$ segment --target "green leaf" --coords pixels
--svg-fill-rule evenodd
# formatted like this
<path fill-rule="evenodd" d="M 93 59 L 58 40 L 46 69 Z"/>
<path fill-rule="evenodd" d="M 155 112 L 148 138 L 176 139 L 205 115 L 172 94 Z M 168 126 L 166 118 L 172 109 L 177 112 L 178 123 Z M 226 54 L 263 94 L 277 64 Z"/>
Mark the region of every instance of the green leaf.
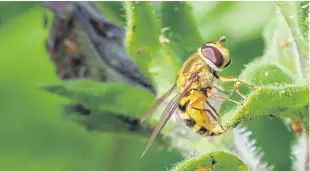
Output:
<path fill-rule="evenodd" d="M 303 43 L 309 42 L 308 37 L 307 37 L 309 26 L 308 28 L 309 21 L 307 21 L 309 10 L 309 1 L 304 1 L 300 2 L 277 2 L 277 5 L 281 14 L 282 14 L 291 30 L 292 33 L 295 37 L 296 43 L 300 45 L 297 46 L 299 46 Z"/>
<path fill-rule="evenodd" d="M 144 139 L 148 139 L 150 131 L 148 128 L 140 125 L 139 126 L 139 122 L 134 122 L 134 118 L 125 118 L 125 116 L 109 112 L 110 111 L 101 111 L 91 110 L 86 114 L 82 112 L 81 114 L 81 109 L 71 105 L 65 105 L 65 115 L 64 115 L 66 119 L 76 122 L 87 129 L 88 130 L 92 132 L 94 131 L 98 131 L 106 133 L 115 133 L 124 135 L 129 134 L 133 136 L 143 137 Z"/>
<path fill-rule="evenodd" d="M 135 118 L 139 119 L 147 110 L 151 105 L 152 100 L 154 100 L 154 96 L 149 92 L 145 90 L 140 88 L 136 88 L 131 86 L 119 83 L 111 83 L 103 84 L 98 82 L 86 80 L 79 80 L 77 81 L 72 81 L 58 84 L 42 85 L 41 84 L 40 88 L 47 91 L 70 99 L 74 102 L 83 104 L 87 108 L 99 110 L 106 110 L 115 113 L 119 113 Z"/>
<path fill-rule="evenodd" d="M 304 70 L 308 70 L 308 65 L 300 50 L 305 48 L 298 41 L 301 37 L 300 33 L 298 36 L 298 29 L 293 19 L 296 18 L 296 3 L 283 3 L 278 3 L 277 13 L 267 26 L 264 35 L 267 47 L 264 55 L 260 58 L 254 61 L 249 65 L 238 78 L 254 85 L 266 85 L 271 83 L 286 84 L 292 84 L 290 85 L 285 85 L 263 86 L 254 91 L 249 95 L 254 98 L 253 93 L 269 93 L 271 100 L 268 101 L 276 100 L 281 95 L 281 91 L 289 93 L 293 92 L 291 100 L 285 99 L 279 103 L 275 104 L 273 109 L 269 108 L 263 104 L 254 104 L 264 107 L 260 110 L 255 112 L 266 112 L 259 115 L 265 115 L 267 111 L 278 113 L 282 117 L 299 117 L 301 116 L 290 114 L 292 115 L 287 116 L 286 113 L 293 109 L 296 114 L 296 110 L 300 111 L 305 107 L 308 102 L 308 86 L 306 81 L 308 73 Z M 254 102 L 249 98 L 245 102 L 246 104 L 242 107 L 238 109 L 247 111 L 245 108 L 249 101 Z M 276 108 L 282 105 L 283 109 L 287 105 L 287 111 L 283 111 Z M 296 108 L 289 105 L 300 103 L 301 107 Z M 299 94 L 299 91 L 303 91 L 305 95 Z M 252 111 L 247 110 L 253 114 L 251 115 L 257 115 Z M 268 100 L 257 94 L 260 98 Z M 307 65 L 305 68 L 301 65 Z M 284 42 L 289 40 L 292 42 Z M 265 106 L 267 110 L 263 109 Z M 272 93 L 269 91 L 275 91 Z M 270 95 L 276 95 L 273 97 Z"/>
<path fill-rule="evenodd" d="M 41 4 L 43 3 L 39 2 L 30 2 L 26 3 L 20 2 L 0 2 L 0 25 L 4 24 L 4 23 L 12 18 L 22 14 L 28 10 L 34 7 L 36 7 Z"/>
<path fill-rule="evenodd" d="M 135 130 L 131 130 L 130 125 L 123 122 L 119 119 L 117 115 L 107 112 L 95 112 L 90 116 L 82 116 L 78 113 L 68 113 L 66 114 L 66 118 L 76 122 L 80 124 L 84 127 L 88 129 L 90 131 L 98 131 L 108 133 L 128 134 L 141 137 L 148 138 L 149 134 L 150 133 L 140 127 Z"/>
<path fill-rule="evenodd" d="M 243 106 L 237 106 L 237 108 L 230 109 L 230 111 L 225 113 L 222 117 L 222 121 L 226 127 L 232 127 L 237 125 L 243 120 L 251 119 L 252 117 L 265 115 L 266 116 L 272 114 L 278 117 L 295 119 L 302 120 L 305 116 L 300 112 L 305 108 L 309 102 L 309 85 L 293 85 L 293 76 L 288 73 L 284 72 L 278 65 L 261 63 L 261 59 L 257 59 L 247 66 L 241 74 L 238 78 L 256 87 L 251 89 L 253 90 L 247 95 L 247 99 L 243 100 Z M 231 102 L 226 102 L 221 106 L 221 111 L 227 111 L 229 107 L 233 107 Z M 234 99 L 239 96 L 235 96 L 229 97 Z M 243 89 L 240 90 L 244 93 Z"/>
<path fill-rule="evenodd" d="M 267 47 L 263 60 L 267 63 L 272 63 L 277 64 L 282 66 L 294 75 L 295 75 L 294 79 L 296 83 L 303 83 L 303 84 L 308 82 L 308 74 L 309 70 L 308 61 L 309 53 L 308 48 L 308 44 L 305 39 L 302 35 L 298 27 L 297 18 L 297 10 L 295 2 L 278 2 L 277 5 L 277 11 L 275 16 L 270 22 L 266 28 L 264 34 L 265 40 Z"/>
<path fill-rule="evenodd" d="M 198 47 L 204 42 L 200 34 L 192 12 L 192 6 L 187 2 L 161 2 L 160 11 L 160 15 L 162 27 L 167 29 L 163 34 L 170 42 L 166 44 L 174 51 L 173 55 L 177 60 L 180 67 L 186 59 L 193 53 L 196 52 Z"/>
<path fill-rule="evenodd" d="M 240 74 L 239 78 L 248 83 L 255 84 L 253 85 L 257 85 L 278 84 L 293 84 L 293 75 L 289 75 L 291 74 L 289 73 L 284 72 L 280 67 L 279 69 L 279 65 L 269 64 L 264 64 L 260 62 L 260 59 L 258 59 L 247 65 L 246 69 Z"/>
<path fill-rule="evenodd" d="M 262 86 L 253 91 L 247 98 L 243 103 L 243 106 L 237 108 L 228 113 L 222 118 L 224 123 L 225 127 L 230 127 L 235 126 L 243 120 L 251 119 L 252 117 L 264 115 L 269 116 L 271 113 L 277 117 L 286 118 L 299 119 L 304 118 L 301 112 L 309 103 L 309 86 L 303 86 L 285 85 L 283 86 Z"/>
<path fill-rule="evenodd" d="M 227 152 L 221 151 L 218 151 L 203 155 L 190 159 L 189 159 L 179 164 L 173 169 L 171 170 L 176 171 L 197 171 L 197 169 L 209 169 L 205 171 L 228 171 L 226 170 L 233 171 L 247 171 L 248 169 L 246 165 L 239 159 L 234 155 Z"/>
<path fill-rule="evenodd" d="M 248 142 L 252 144 L 253 153 L 260 159 L 260 165 L 268 164 L 268 166 L 273 166 L 274 169 L 270 170 L 288 170 L 292 167 L 291 148 L 292 143 L 295 141 L 296 137 L 288 128 L 283 122 L 283 121 L 278 119 L 265 116 L 260 116 L 262 117 L 257 117 L 251 120 L 243 122 L 241 126 L 246 127 L 246 132 L 244 135 L 248 134 Z"/>
<path fill-rule="evenodd" d="M 278 117 L 302 119 L 308 114 L 302 114 L 302 112 L 305 108 L 298 109 L 291 106 L 295 104 L 299 105 L 307 103 L 308 86 L 299 86 L 291 85 L 294 81 L 293 77 L 287 69 L 278 64 L 267 64 L 259 58 L 248 65 L 242 72 L 238 78 L 250 84 L 259 86 L 259 88 L 275 88 L 274 92 L 263 97 L 259 96 L 249 103 L 245 102 L 245 106 L 249 105 L 253 105 L 252 108 L 254 113 L 248 113 L 248 116 L 244 116 L 243 121 L 239 126 L 247 128 L 243 136 L 247 136 L 248 143 L 252 144 L 250 148 L 254 150 L 254 154 L 260 161 L 260 165 L 266 164 L 275 166 L 275 170 L 288 170 L 292 165 L 290 154 L 291 154 L 291 145 L 295 138 L 283 121 L 277 118 L 272 118 L 268 116 L 268 113 Z M 230 121 L 236 121 L 236 126 L 238 121 L 236 119 L 237 115 L 233 115 L 241 111 L 231 110 L 231 107 L 233 105 L 228 106 L 229 102 L 224 102 L 226 109 L 222 109 L 224 106 L 221 107 L 221 111 L 230 110 L 224 117 L 225 118 Z M 293 98 L 290 100 L 285 96 L 285 92 L 290 92 L 289 87 L 295 90 L 300 88 L 303 89 L 304 93 L 299 92 L 293 93 L 294 97 L 298 97 L 305 100 L 305 102 L 300 103 Z M 288 113 L 288 111 L 281 111 L 288 106 L 292 107 L 292 113 Z M 246 101 L 251 100 L 251 95 L 259 89 L 255 89 L 249 96 Z M 241 85 L 241 92 L 246 92 L 246 91 Z M 231 96 L 232 99 L 237 100 L 236 96 Z M 264 114 L 263 110 L 271 110 Z M 288 105 L 284 104 L 287 99 Z M 283 93 L 281 97 L 277 96 Z M 282 86 L 283 90 L 279 90 Z M 249 119 L 253 119 L 248 121 L 245 119 Z M 266 91 L 262 89 L 259 91 Z M 279 102 L 276 101 L 277 98 Z M 255 167 L 251 165 L 252 168 Z"/>
<path fill-rule="evenodd" d="M 308 112 L 304 112 L 307 108 L 309 101 L 308 68 L 308 57 L 304 55 L 303 50 L 307 51 L 304 45 L 301 41 L 302 37 L 296 34 L 296 26 L 290 16 L 296 13 L 294 6 L 290 8 L 287 3 L 283 3 L 281 9 L 277 7 L 277 13 L 267 26 L 264 33 L 266 47 L 265 54 L 251 63 L 247 67 L 238 78 L 248 83 L 259 86 L 249 94 L 247 99 L 243 102 L 244 106 L 231 110 L 222 117 L 225 127 L 232 127 L 237 125 L 243 120 L 242 126 L 247 127 L 247 132 L 251 132 L 251 135 L 249 136 L 250 142 L 255 142 L 254 146 L 255 152 L 262 156 L 262 161 L 266 161 L 270 165 L 274 166 L 274 170 L 288 170 L 292 165 L 292 161 L 290 157 L 291 151 L 291 145 L 296 137 L 288 129 L 281 119 L 270 119 L 267 115 L 272 114 L 277 118 L 288 118 L 305 122 L 307 119 Z M 277 146 L 277 148 L 271 148 L 271 146 Z M 250 122 L 246 120 L 253 118 Z M 235 96 L 232 96 L 236 101 Z"/>
<path fill-rule="evenodd" d="M 132 58 L 139 66 L 143 73 L 151 79 L 155 85 L 160 94 L 164 92 L 172 86 L 175 80 L 176 76 L 176 66 L 170 54 L 169 54 L 163 49 L 161 49 L 160 38 L 160 24 L 155 15 L 155 12 L 151 3 L 147 2 L 126 2 L 127 19 L 128 23 L 127 29 L 126 46 L 128 51 Z"/>
<path fill-rule="evenodd" d="M 105 17 L 115 24 L 117 24 L 121 26 L 125 26 L 126 24 L 126 18 L 124 6 L 124 2 L 118 1 L 98 1 L 97 4 L 100 10 L 104 17 Z"/>
<path fill-rule="evenodd" d="M 114 138 L 114 136 L 131 138 L 135 137 L 140 139 L 142 143 L 146 143 L 152 130 L 154 129 L 152 125 L 145 123 L 140 123 L 138 118 L 136 118 L 124 115 L 117 114 L 109 111 L 92 109 L 90 110 L 79 104 L 78 105 L 66 104 L 61 106 L 65 109 L 64 114 L 65 119 L 70 120 L 77 123 L 83 127 L 90 132 L 98 132 L 112 134 Z M 158 147 L 164 147 L 162 146 L 168 147 L 170 143 L 170 139 L 161 135 L 159 135 L 155 144 Z"/>
<path fill-rule="evenodd" d="M 310 2 L 308 1 L 299 1 L 301 2 L 296 2 L 297 4 L 297 20 L 299 28 L 303 36 L 306 40 L 308 43 L 309 41 L 308 36 L 310 20 L 309 18 Z"/>

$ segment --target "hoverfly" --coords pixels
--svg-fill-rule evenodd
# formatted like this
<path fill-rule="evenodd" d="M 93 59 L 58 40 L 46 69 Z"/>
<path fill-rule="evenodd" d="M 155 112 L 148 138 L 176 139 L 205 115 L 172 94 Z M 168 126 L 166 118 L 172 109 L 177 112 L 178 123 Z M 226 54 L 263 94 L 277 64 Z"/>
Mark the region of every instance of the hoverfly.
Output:
<path fill-rule="evenodd" d="M 147 113 L 142 117 L 141 122 L 142 122 L 149 118 L 152 114 L 159 106 L 166 99 L 178 88 L 182 89 L 180 92 L 176 94 L 163 111 L 158 124 L 152 133 L 151 137 L 141 157 L 146 153 L 171 116 L 178 107 L 181 117 L 187 126 L 192 128 L 199 134 L 206 136 L 215 136 L 224 133 L 225 131 L 218 121 L 218 115 L 212 106 L 208 101 L 208 97 L 212 96 L 221 99 L 230 101 L 242 106 L 242 104 L 226 97 L 217 96 L 213 92 L 214 89 L 225 92 L 214 85 L 214 79 L 218 79 L 221 83 L 226 82 L 233 82 L 235 91 L 242 97 L 247 98 L 238 90 L 238 83 L 251 86 L 233 77 L 224 77 L 217 75 L 217 72 L 227 67 L 231 62 L 229 50 L 222 46 L 222 44 L 225 40 L 225 36 L 221 36 L 220 40 L 206 43 L 199 47 L 197 52 L 193 54 L 186 60 L 181 69 L 174 85 L 165 93 L 161 96 Z M 211 110 L 205 108 L 205 104 L 208 105 Z"/>

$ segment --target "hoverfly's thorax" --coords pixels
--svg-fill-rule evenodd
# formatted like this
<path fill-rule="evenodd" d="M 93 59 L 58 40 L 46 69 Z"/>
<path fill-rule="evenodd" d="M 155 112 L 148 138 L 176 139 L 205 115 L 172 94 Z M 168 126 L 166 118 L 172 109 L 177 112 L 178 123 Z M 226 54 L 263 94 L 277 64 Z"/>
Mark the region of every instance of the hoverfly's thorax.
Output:
<path fill-rule="evenodd" d="M 197 87 L 203 88 L 201 87 L 205 88 L 212 84 L 214 76 L 213 75 L 211 71 L 212 69 L 207 65 L 205 63 L 200 57 L 199 54 L 195 53 L 187 59 L 180 71 L 179 74 L 177 81 L 177 85 L 181 86 L 185 86 L 186 83 L 190 81 L 190 78 L 191 74 L 198 73 L 198 81 L 192 85 L 192 88 L 199 88 Z"/>

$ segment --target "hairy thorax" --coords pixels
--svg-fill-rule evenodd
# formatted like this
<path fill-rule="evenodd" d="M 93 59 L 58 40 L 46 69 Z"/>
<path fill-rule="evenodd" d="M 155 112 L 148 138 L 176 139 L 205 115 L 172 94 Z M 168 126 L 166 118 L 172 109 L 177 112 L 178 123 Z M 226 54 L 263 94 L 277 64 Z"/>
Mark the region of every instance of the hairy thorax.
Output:
<path fill-rule="evenodd" d="M 190 80 L 191 75 L 195 73 L 198 73 L 198 81 L 195 82 L 192 86 L 192 88 L 206 88 L 212 85 L 214 78 L 214 77 L 209 66 L 200 58 L 198 54 L 193 54 L 192 56 L 188 58 L 188 59 L 184 64 L 180 71 L 177 82 L 178 85 L 184 87 Z"/>

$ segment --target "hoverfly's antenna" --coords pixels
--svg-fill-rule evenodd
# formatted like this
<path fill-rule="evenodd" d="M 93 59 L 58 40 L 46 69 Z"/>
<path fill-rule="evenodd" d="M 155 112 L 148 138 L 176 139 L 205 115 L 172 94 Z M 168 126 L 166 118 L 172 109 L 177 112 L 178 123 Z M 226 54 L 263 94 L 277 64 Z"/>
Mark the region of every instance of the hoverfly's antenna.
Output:
<path fill-rule="evenodd" d="M 221 43 L 226 41 L 226 37 L 225 36 L 221 36 L 218 41 L 217 43 Z"/>

